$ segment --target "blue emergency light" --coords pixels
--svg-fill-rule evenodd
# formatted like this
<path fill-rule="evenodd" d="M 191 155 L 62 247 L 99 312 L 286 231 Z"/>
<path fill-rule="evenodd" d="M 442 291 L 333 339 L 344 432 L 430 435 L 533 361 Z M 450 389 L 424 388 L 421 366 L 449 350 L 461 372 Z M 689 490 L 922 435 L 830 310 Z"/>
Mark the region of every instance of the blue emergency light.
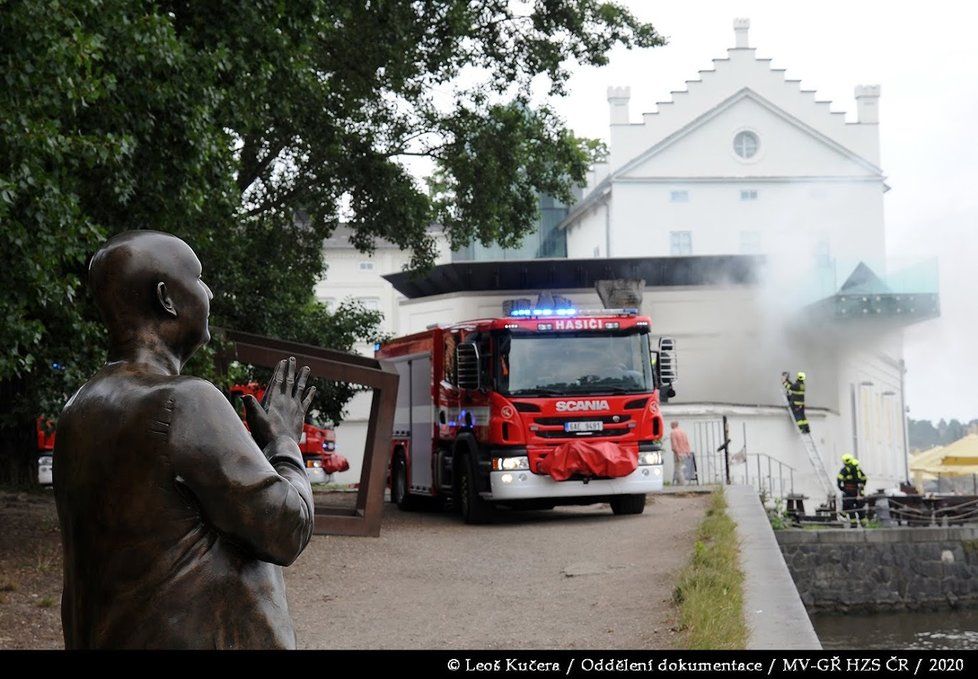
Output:
<path fill-rule="evenodd" d="M 578 311 L 572 307 L 567 308 L 549 309 L 550 308 L 540 309 L 515 309 L 510 312 L 510 317 L 527 317 L 550 316 L 556 315 L 559 316 L 574 316 Z"/>

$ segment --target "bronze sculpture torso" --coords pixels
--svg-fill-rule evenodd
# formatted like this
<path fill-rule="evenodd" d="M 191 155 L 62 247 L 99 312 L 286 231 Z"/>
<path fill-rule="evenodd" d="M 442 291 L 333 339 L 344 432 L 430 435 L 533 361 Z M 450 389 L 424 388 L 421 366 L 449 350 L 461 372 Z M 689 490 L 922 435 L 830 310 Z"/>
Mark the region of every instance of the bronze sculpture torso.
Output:
<path fill-rule="evenodd" d="M 296 442 L 296 411 L 306 409 L 311 398 L 301 398 L 308 370 L 295 377 L 294 361 L 278 365 L 266 410 L 253 401 L 248 407 L 253 438 L 222 393 L 205 380 L 173 374 L 167 363 L 145 352 L 130 352 L 104 366 L 66 405 L 58 424 L 54 485 L 66 557 L 62 615 L 67 648 L 294 648 L 295 637 L 288 609 L 281 566 L 294 562 L 312 533 L 313 507 L 311 491 Z M 289 407 L 288 416 L 276 421 L 275 398 L 279 408 Z"/>

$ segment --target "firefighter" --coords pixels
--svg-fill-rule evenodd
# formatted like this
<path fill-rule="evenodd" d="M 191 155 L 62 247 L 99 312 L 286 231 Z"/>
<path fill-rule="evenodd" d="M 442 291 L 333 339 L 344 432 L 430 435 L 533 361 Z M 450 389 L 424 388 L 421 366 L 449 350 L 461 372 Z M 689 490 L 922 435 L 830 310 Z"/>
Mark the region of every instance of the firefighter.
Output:
<path fill-rule="evenodd" d="M 810 434 L 810 428 L 805 412 L 805 384 L 806 376 L 804 372 L 799 371 L 795 382 L 791 382 L 787 372 L 782 372 L 782 379 L 793 417 L 800 431 L 805 434 Z"/>
<path fill-rule="evenodd" d="M 848 515 L 851 526 L 856 526 L 862 513 L 865 502 L 863 495 L 863 490 L 867 481 L 867 477 L 861 468 L 858 460 L 850 454 L 845 454 L 842 458 L 843 465 L 837 477 L 837 484 L 843 495 L 843 512 Z"/>

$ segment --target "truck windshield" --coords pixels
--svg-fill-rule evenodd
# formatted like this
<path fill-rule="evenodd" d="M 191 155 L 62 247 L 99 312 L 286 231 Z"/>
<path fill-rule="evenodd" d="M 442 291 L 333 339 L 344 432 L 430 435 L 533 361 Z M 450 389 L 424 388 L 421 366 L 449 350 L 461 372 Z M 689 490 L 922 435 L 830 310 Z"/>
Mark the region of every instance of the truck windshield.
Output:
<path fill-rule="evenodd" d="M 589 333 L 519 334 L 505 334 L 500 337 L 497 381 L 498 391 L 511 395 L 553 395 L 576 394 L 643 393 L 653 391 L 649 341 L 647 333 L 603 334 Z"/>

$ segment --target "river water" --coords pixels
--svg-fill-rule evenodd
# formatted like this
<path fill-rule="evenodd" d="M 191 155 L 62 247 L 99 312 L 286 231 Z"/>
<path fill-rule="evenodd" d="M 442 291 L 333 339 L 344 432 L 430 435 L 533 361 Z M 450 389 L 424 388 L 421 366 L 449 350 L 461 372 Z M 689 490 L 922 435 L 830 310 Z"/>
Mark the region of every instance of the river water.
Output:
<path fill-rule="evenodd" d="M 900 650 L 919 649 L 978 649 L 978 608 L 952 611 L 873 614 L 826 614 L 812 616 L 812 622 L 824 649 L 831 650 L 856 649 L 889 649 Z"/>

